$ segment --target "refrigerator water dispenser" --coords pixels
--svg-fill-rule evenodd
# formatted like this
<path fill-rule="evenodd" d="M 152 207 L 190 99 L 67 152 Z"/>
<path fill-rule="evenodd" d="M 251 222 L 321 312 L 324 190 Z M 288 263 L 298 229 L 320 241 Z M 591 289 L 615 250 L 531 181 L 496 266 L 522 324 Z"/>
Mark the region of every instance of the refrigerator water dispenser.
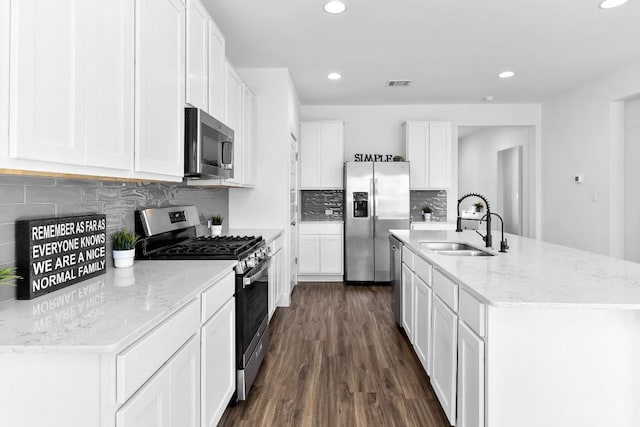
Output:
<path fill-rule="evenodd" d="M 364 218 L 368 217 L 368 200 L 369 194 L 366 192 L 353 192 L 353 218 Z"/>

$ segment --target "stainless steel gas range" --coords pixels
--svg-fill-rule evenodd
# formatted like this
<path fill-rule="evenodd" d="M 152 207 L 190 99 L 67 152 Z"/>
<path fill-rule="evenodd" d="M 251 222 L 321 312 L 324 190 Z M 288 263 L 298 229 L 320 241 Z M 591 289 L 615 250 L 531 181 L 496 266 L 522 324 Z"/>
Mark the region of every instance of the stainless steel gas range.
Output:
<path fill-rule="evenodd" d="M 200 259 L 205 260 L 237 260 L 235 296 L 236 312 L 236 334 L 237 400 L 245 400 L 261 366 L 269 341 L 268 314 L 268 269 L 271 261 L 268 248 L 261 236 L 197 236 L 197 227 L 200 223 L 196 206 L 182 206 L 179 207 L 146 209 L 136 212 L 136 231 L 142 238 L 136 250 L 137 259 L 158 260 Z"/>

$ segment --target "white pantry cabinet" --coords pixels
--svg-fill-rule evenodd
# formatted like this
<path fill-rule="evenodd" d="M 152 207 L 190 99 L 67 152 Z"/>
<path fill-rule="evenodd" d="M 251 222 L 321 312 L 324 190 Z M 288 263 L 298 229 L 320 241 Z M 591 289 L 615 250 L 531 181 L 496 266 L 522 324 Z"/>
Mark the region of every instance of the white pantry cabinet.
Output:
<path fill-rule="evenodd" d="M 116 414 L 116 427 L 140 427 L 173 426 L 199 427 L 200 423 L 200 397 L 199 388 L 200 384 L 198 372 L 200 365 L 200 354 L 198 334 L 189 340 L 122 408 Z"/>
<path fill-rule="evenodd" d="M 300 161 L 300 189 L 343 189 L 344 138 L 344 121 L 322 121 L 320 122 L 301 122 Z"/>
<path fill-rule="evenodd" d="M 121 0 L 108 2 L 93 0 L 79 2 L 68 0 L 52 2 L 29 0 L 13 0 L 11 4 L 11 29 L 9 97 L 10 101 L 9 158 L 82 166 L 131 170 L 133 158 L 133 144 L 134 8 L 132 2 Z M 30 163 L 8 163 L 10 167 L 21 168 Z"/>
<path fill-rule="evenodd" d="M 208 58 L 209 62 L 208 67 L 209 76 L 208 80 L 209 86 L 209 114 L 218 120 L 224 123 L 226 121 L 225 112 L 226 73 L 225 50 L 226 42 L 224 36 L 211 18 L 208 23 L 208 49 L 209 47 Z"/>
<path fill-rule="evenodd" d="M 343 274 L 343 224 L 339 223 L 332 223 L 322 224 L 321 222 L 313 223 L 307 223 L 301 222 L 299 228 L 299 264 L 298 269 L 300 281 L 314 281 L 319 278 L 322 280 L 335 281 L 340 281 Z"/>
<path fill-rule="evenodd" d="M 181 0 L 136 0 L 136 98 L 136 150 L 135 171 L 177 177 L 182 177 L 184 173 L 184 111 L 185 89 L 185 6 Z"/>
<path fill-rule="evenodd" d="M 209 57 L 209 22 L 211 19 L 205 8 L 199 0 L 187 0 L 186 5 L 186 103 L 205 111 L 209 111 Z"/>
<path fill-rule="evenodd" d="M 410 175 L 410 188 L 414 190 L 437 189 L 448 189 L 451 185 L 451 176 L 453 168 L 452 161 L 452 127 L 450 122 L 406 121 L 403 126 L 405 145 L 406 160 L 411 162 Z"/>

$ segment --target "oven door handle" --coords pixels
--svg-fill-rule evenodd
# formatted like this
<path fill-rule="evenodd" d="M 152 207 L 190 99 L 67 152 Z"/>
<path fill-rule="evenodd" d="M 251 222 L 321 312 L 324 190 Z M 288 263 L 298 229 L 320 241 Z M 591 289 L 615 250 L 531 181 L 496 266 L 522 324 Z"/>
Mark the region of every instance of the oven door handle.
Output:
<path fill-rule="evenodd" d="M 249 277 L 247 277 L 243 278 L 243 289 L 248 287 L 250 286 L 261 277 L 263 273 L 267 270 L 271 263 L 271 259 L 269 259 L 269 260 L 265 262 L 262 268 L 256 273 Z"/>

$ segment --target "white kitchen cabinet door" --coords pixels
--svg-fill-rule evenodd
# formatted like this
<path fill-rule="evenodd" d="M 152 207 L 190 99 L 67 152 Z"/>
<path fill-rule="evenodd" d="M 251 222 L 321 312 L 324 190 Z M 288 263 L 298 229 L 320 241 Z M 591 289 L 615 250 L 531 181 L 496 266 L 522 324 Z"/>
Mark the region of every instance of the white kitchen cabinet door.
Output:
<path fill-rule="evenodd" d="M 322 151 L 322 124 L 317 122 L 306 122 L 301 124 L 300 157 L 300 189 L 313 188 L 319 188 L 321 185 Z"/>
<path fill-rule="evenodd" d="M 209 72 L 208 68 L 209 64 L 208 56 L 209 52 L 209 22 L 211 18 L 202 4 L 199 0 L 187 0 L 186 5 L 186 103 L 208 112 L 209 92 Z"/>
<path fill-rule="evenodd" d="M 226 181 L 233 183 L 242 183 L 244 178 L 244 166 L 243 162 L 244 148 L 244 136 L 242 130 L 242 120 L 243 108 L 242 104 L 243 90 L 243 81 L 229 62 L 227 62 L 226 69 L 226 124 L 234 131 L 233 162 L 234 176 Z"/>
<path fill-rule="evenodd" d="M 235 344 L 235 298 L 230 298 L 202 328 L 201 342 L 202 356 L 201 370 L 202 392 L 202 427 L 213 427 L 217 425 L 223 414 L 236 388 Z"/>
<path fill-rule="evenodd" d="M 200 393 L 197 375 L 200 349 L 197 335 L 189 340 L 149 381 L 116 412 L 116 427 L 137 427 L 179 426 L 194 427 L 199 424 L 199 406 Z"/>
<path fill-rule="evenodd" d="M 414 296 L 414 291 L 415 287 L 414 282 L 414 275 L 407 265 L 403 263 L 402 268 L 401 283 L 402 281 L 402 325 L 411 343 L 414 344 L 414 317 L 415 313 Z"/>
<path fill-rule="evenodd" d="M 343 171 L 344 155 L 343 140 L 344 126 L 342 122 L 326 122 L 322 124 L 322 132 L 321 155 L 320 159 L 321 165 L 321 188 L 332 189 L 343 189 Z"/>
<path fill-rule="evenodd" d="M 21 0 L 11 2 L 10 97 L 10 157 L 22 159 L 37 160 L 78 165 L 84 164 L 85 150 L 87 79 L 86 68 L 88 64 L 88 32 L 86 19 L 91 7 L 90 2 L 79 2 L 72 0 L 51 1 Z"/>
<path fill-rule="evenodd" d="M 423 122 L 409 121 L 404 124 L 406 159 L 411 162 L 410 179 L 410 188 L 416 190 L 449 188 L 451 184 L 450 176 L 451 172 L 451 143 L 451 123 L 445 122 Z"/>
<path fill-rule="evenodd" d="M 133 27 L 134 11 L 132 3 L 124 0 L 105 2 L 95 0 L 47 2 L 27 0 L 11 2 L 11 27 L 10 96 L 9 155 L 14 158 L 86 166 L 104 167 L 131 170 L 133 157 Z"/>
<path fill-rule="evenodd" d="M 208 46 L 209 50 L 208 55 L 209 62 L 208 66 L 209 76 L 209 114 L 221 122 L 226 122 L 225 113 L 226 74 L 225 57 L 225 40 L 224 36 L 213 20 L 209 20 L 208 26 L 209 32 L 208 34 L 209 38 Z"/>
<path fill-rule="evenodd" d="M 184 175 L 184 111 L 185 89 L 185 5 L 179 0 L 136 0 L 136 132 L 135 171 L 179 177 Z"/>
<path fill-rule="evenodd" d="M 426 372 L 430 375 L 430 348 L 431 326 L 432 296 L 432 289 L 416 275 L 414 276 L 415 292 L 415 314 L 414 335 L 415 339 L 414 348 Z"/>
<path fill-rule="evenodd" d="M 343 274 L 343 240 L 342 235 L 320 235 L 320 268 L 319 272 L 322 274 Z"/>
<path fill-rule="evenodd" d="M 457 427 L 484 427 L 484 408 L 485 404 L 484 399 L 485 376 L 484 361 L 484 341 L 479 337 L 463 322 L 459 320 L 458 351 L 458 358 Z"/>
<path fill-rule="evenodd" d="M 299 274 L 316 274 L 320 272 L 320 235 L 300 235 L 299 237 L 299 261 L 298 270 Z"/>
<path fill-rule="evenodd" d="M 243 111 L 242 118 L 242 134 L 244 139 L 243 144 L 243 178 L 241 183 L 246 186 L 255 186 L 256 166 L 257 166 L 255 141 L 256 139 L 256 124 L 257 126 L 256 113 L 257 107 L 255 95 L 247 85 L 243 83 L 242 88 L 242 107 Z"/>
<path fill-rule="evenodd" d="M 456 381 L 457 359 L 457 347 L 458 343 L 457 338 L 457 315 L 443 302 L 434 293 L 433 302 L 433 324 L 432 328 L 433 334 L 433 360 L 432 364 L 433 370 L 431 377 L 431 384 L 451 425 L 455 425 L 456 417 Z"/>
<path fill-rule="evenodd" d="M 107 1 L 91 0 L 94 5 L 91 15 L 87 19 L 88 40 L 92 46 L 88 52 L 89 62 L 87 84 L 86 165 L 91 166 L 133 171 L 134 146 L 134 3 L 128 0 Z"/>

